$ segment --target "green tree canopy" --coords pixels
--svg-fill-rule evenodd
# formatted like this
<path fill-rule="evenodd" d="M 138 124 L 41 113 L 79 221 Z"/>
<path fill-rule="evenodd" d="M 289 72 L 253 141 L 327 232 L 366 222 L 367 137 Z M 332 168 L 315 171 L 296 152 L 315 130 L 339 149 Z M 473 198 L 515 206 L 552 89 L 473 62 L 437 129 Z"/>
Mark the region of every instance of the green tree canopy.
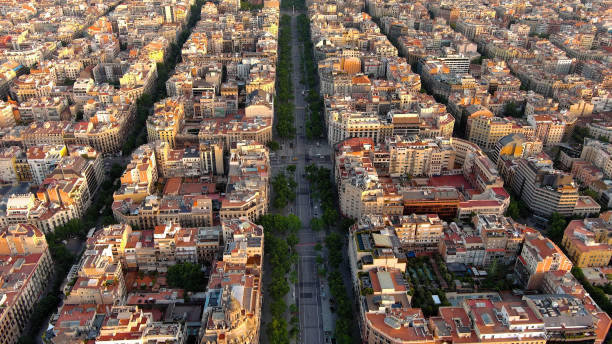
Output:
<path fill-rule="evenodd" d="M 201 265 L 189 262 L 179 263 L 168 268 L 167 277 L 168 284 L 172 287 L 181 288 L 187 291 L 197 292 L 205 290 L 206 287 L 204 274 L 201 269 Z"/>
<path fill-rule="evenodd" d="M 323 220 L 319 218 L 315 217 L 313 217 L 310 222 L 310 226 L 313 231 L 318 231 L 322 230 L 325 226 L 325 224 Z"/>
<path fill-rule="evenodd" d="M 270 141 L 266 144 L 269 149 L 273 151 L 276 151 L 280 149 L 280 144 L 276 141 Z"/>
<path fill-rule="evenodd" d="M 547 229 L 548 233 L 547 233 L 549 238 L 558 245 L 560 244 L 566 227 L 567 223 L 566 219 L 560 214 L 556 212 L 551 214 L 548 227 Z"/>

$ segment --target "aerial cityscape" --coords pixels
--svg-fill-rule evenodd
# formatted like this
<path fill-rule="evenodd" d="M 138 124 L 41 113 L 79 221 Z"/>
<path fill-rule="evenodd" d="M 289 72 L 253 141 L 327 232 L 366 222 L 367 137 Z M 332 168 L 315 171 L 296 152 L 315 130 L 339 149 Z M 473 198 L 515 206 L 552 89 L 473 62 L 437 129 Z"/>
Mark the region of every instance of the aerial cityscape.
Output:
<path fill-rule="evenodd" d="M 0 344 L 529 344 L 612 344 L 612 57 L 612 0 L 422 0 L 3 0 L 0 7 Z"/>

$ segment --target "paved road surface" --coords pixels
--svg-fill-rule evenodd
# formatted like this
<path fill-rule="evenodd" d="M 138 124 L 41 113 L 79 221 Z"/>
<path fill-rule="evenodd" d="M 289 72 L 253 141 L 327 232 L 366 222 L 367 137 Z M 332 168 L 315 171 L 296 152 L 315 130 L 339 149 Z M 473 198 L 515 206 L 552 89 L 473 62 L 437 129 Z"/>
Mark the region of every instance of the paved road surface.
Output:
<path fill-rule="evenodd" d="M 324 233 L 313 232 L 308 226 L 313 215 L 308 182 L 305 176 L 305 167 L 309 164 L 306 160 L 309 151 L 314 149 L 323 150 L 327 144 L 325 140 L 320 140 L 318 147 L 315 141 L 305 139 L 305 129 L 307 117 L 305 109 L 307 103 L 302 95 L 305 86 L 300 84 L 301 74 L 299 69 L 301 65 L 301 44 L 298 39 L 297 20 L 298 12 L 285 11 L 281 13 L 292 16 L 292 33 L 293 37 L 292 50 L 294 101 L 295 108 L 294 112 L 297 134 L 295 139 L 290 142 L 283 142 L 283 149 L 277 152 L 277 156 L 287 156 L 273 165 L 273 169 L 277 171 L 284 170 L 286 166 L 292 164 L 296 165 L 297 196 L 295 202 L 287 207 L 286 211 L 299 217 L 303 226 L 299 233 L 300 243 L 296 248 L 299 257 L 298 264 L 298 282 L 295 291 L 296 302 L 299 308 L 299 322 L 300 332 L 297 342 L 303 344 L 325 344 L 323 317 L 323 311 L 330 312 L 323 309 L 321 290 L 321 282 L 317 273 L 315 244 L 324 238 Z M 289 147 L 292 142 L 293 148 Z"/>

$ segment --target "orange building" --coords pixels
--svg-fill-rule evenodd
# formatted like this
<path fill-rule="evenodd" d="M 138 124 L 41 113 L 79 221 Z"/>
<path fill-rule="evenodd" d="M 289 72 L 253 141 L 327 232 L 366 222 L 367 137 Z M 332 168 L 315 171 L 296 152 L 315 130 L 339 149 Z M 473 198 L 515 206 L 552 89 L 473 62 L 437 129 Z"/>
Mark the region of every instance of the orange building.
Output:
<path fill-rule="evenodd" d="M 0 255 L 21 255 L 33 253 L 43 253 L 47 251 L 47 243 L 44 233 L 35 226 L 30 224 L 18 223 L 20 224 L 13 224 L 0 229 Z"/>
<path fill-rule="evenodd" d="M 420 189 L 408 190 L 403 193 L 403 202 L 404 208 L 403 215 L 418 214 L 437 214 L 440 218 L 449 220 L 456 217 L 461 199 L 459 194 L 455 188 L 418 188 Z"/>
<path fill-rule="evenodd" d="M 570 271 L 573 265 L 569 258 L 562 252 L 560 248 L 549 239 L 544 237 L 539 233 L 526 236 L 523 248 L 516 262 L 515 269 L 516 278 L 524 285 L 526 289 L 540 289 L 545 275 L 548 271 Z"/>
<path fill-rule="evenodd" d="M 434 335 L 429 330 L 428 324 L 420 308 L 401 308 L 399 309 L 394 309 L 386 313 L 365 313 L 364 343 L 373 344 L 383 343 L 398 344 L 435 344 Z"/>
<path fill-rule="evenodd" d="M 350 74 L 356 74 L 361 72 L 361 61 L 359 58 L 355 57 L 350 57 L 342 60 L 343 65 L 342 68 L 344 71 Z"/>

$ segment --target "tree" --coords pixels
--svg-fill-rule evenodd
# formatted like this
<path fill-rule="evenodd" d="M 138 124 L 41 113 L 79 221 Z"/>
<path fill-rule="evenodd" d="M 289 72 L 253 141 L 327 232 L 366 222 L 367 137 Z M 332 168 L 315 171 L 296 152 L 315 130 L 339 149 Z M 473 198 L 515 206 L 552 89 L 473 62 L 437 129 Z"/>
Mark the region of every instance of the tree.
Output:
<path fill-rule="evenodd" d="M 280 209 L 285 207 L 289 201 L 293 201 L 295 199 L 296 195 L 295 189 L 297 185 L 293 178 L 288 178 L 285 174 L 281 172 L 274 177 L 271 182 L 274 192 L 275 196 L 273 202 L 275 208 Z"/>
<path fill-rule="evenodd" d="M 591 137 L 590 133 L 588 128 L 586 127 L 576 126 L 578 127 L 575 127 L 572 133 L 572 138 L 576 141 L 583 144 L 585 136 L 586 137 Z"/>
<path fill-rule="evenodd" d="M 296 165 L 291 164 L 286 167 L 286 169 L 288 172 L 293 174 L 296 170 Z"/>
<path fill-rule="evenodd" d="M 279 298 L 273 302 L 272 303 L 270 307 L 271 313 L 274 317 L 283 317 L 287 307 L 283 299 Z"/>
<path fill-rule="evenodd" d="M 250 11 L 259 9 L 263 8 L 263 5 L 257 5 L 253 4 L 248 1 L 241 0 L 240 3 L 240 9 L 244 11 Z"/>
<path fill-rule="evenodd" d="M 339 228 L 344 232 L 348 232 L 349 228 L 355 224 L 355 220 L 351 218 L 345 217 L 343 217 L 340 224 Z"/>
<path fill-rule="evenodd" d="M 598 193 L 590 189 L 588 189 L 584 191 L 583 194 L 592 198 L 595 200 L 597 200 L 599 197 Z"/>
<path fill-rule="evenodd" d="M 293 214 L 290 214 L 285 218 L 286 222 L 286 227 L 289 231 L 294 232 L 298 232 L 301 227 L 301 222 L 299 218 L 299 217 Z"/>
<path fill-rule="evenodd" d="M 341 236 L 337 232 L 333 232 L 326 236 L 325 243 L 329 253 L 328 261 L 333 268 L 338 268 L 342 261 L 342 253 L 343 241 Z"/>
<path fill-rule="evenodd" d="M 473 64 L 481 65 L 483 61 L 484 57 L 482 55 L 477 58 L 471 61 L 472 65 Z"/>
<path fill-rule="evenodd" d="M 511 199 L 510 203 L 506 211 L 505 216 L 511 217 L 512 219 L 517 220 L 518 220 L 520 215 L 519 211 L 518 202 L 515 200 Z"/>
<path fill-rule="evenodd" d="M 335 225 L 338 219 L 338 214 L 337 210 L 333 207 L 325 207 L 323 214 L 323 220 L 327 226 L 330 226 Z"/>
<path fill-rule="evenodd" d="M 523 113 L 522 108 L 519 108 L 515 102 L 508 102 L 504 107 L 504 115 L 510 117 L 520 118 L 523 117 Z"/>
<path fill-rule="evenodd" d="M 322 219 L 314 217 L 315 218 L 312 218 L 310 222 L 310 226 L 313 231 L 319 231 L 323 229 L 325 225 L 324 221 Z"/>
<path fill-rule="evenodd" d="M 555 212 L 550 215 L 549 225 L 547 229 L 548 237 L 554 242 L 559 245 L 563 236 L 563 234 L 567 224 L 567 222 L 564 217 L 560 213 Z"/>
<path fill-rule="evenodd" d="M 287 330 L 287 325 L 286 321 L 282 318 L 278 317 L 274 317 L 267 325 L 266 331 L 268 338 L 269 343 L 274 344 L 288 344 L 289 342 Z"/>
<path fill-rule="evenodd" d="M 361 295 L 366 296 L 364 295 L 369 295 L 373 294 L 374 291 L 373 288 L 367 287 L 361 289 Z"/>
<path fill-rule="evenodd" d="M 276 151 L 280 149 L 280 144 L 276 141 L 270 141 L 266 144 L 269 149 L 273 151 Z"/>
<path fill-rule="evenodd" d="M 329 275 L 328 280 L 330 288 L 330 292 L 337 305 L 337 316 L 335 333 L 336 343 L 349 344 L 354 342 L 352 337 L 354 320 L 351 304 L 346 292 L 341 274 L 337 270 L 333 270 Z"/>
<path fill-rule="evenodd" d="M 168 268 L 167 277 L 168 284 L 172 287 L 181 288 L 191 292 L 203 291 L 205 288 L 205 277 L 200 265 L 189 262 L 175 264 Z"/>
<path fill-rule="evenodd" d="M 266 231 L 271 233 L 280 234 L 284 233 L 288 230 L 294 233 L 298 231 L 301 227 L 301 222 L 299 218 L 295 215 L 291 214 L 286 217 L 280 214 L 267 214 L 262 216 L 258 219 L 257 223 L 263 226 Z"/>
<path fill-rule="evenodd" d="M 293 248 L 299 243 L 299 239 L 295 233 L 291 233 L 287 238 L 287 244 L 292 248 Z"/>
<path fill-rule="evenodd" d="M 105 226 L 106 226 L 117 223 L 113 216 L 104 216 L 102 219 L 102 225 Z"/>
<path fill-rule="evenodd" d="M 498 271 L 498 261 L 497 259 L 493 259 L 493 260 L 491 263 L 491 264 L 488 269 L 488 275 L 497 275 Z"/>
<path fill-rule="evenodd" d="M 72 219 L 63 225 L 56 228 L 53 233 L 49 233 L 48 236 L 53 240 L 60 241 L 70 239 L 76 237 L 85 237 L 88 231 L 81 219 Z"/>
<path fill-rule="evenodd" d="M 527 205 L 523 200 L 520 200 L 518 201 L 519 213 L 522 218 L 526 218 L 530 216 L 531 216 L 531 211 Z"/>

